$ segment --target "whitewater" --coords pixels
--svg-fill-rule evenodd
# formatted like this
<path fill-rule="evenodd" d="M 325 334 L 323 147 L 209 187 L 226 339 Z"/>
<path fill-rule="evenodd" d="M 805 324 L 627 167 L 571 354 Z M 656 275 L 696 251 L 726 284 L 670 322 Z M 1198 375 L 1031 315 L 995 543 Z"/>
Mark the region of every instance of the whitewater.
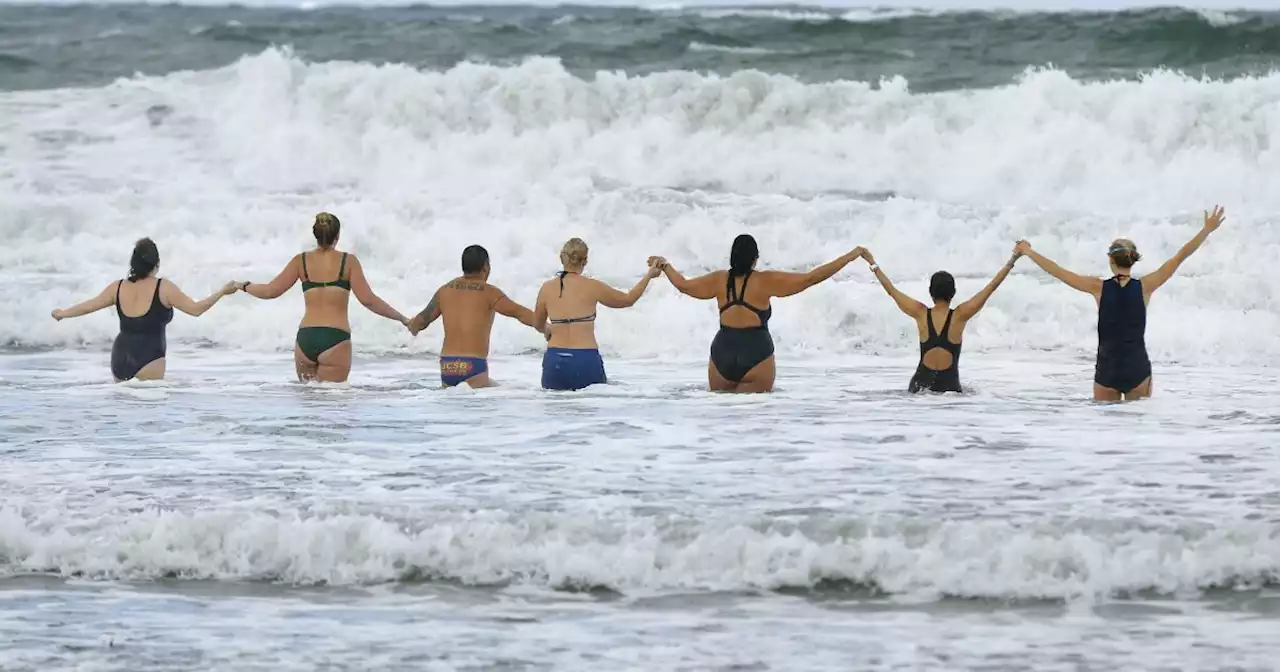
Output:
<path fill-rule="evenodd" d="M 445 69 L 309 59 L 276 45 L 216 67 L 118 78 L 103 84 L 0 92 L 0 437 L 0 660 L 4 670 L 93 669 L 1274 669 L 1280 605 L 1280 460 L 1274 450 L 1280 287 L 1267 262 L 1280 249 L 1280 73 L 1215 78 L 1167 69 L 1089 81 L 1047 64 L 994 88 L 917 92 L 907 78 L 814 81 L 760 70 L 573 73 L 554 57 L 463 63 Z M 913 397 L 903 392 L 918 355 L 914 329 L 858 261 L 822 285 L 773 305 L 779 388 L 772 396 L 733 398 L 705 392 L 706 359 L 717 311 L 656 280 L 635 308 L 602 311 L 596 328 L 612 384 L 565 395 L 538 389 L 542 338 L 507 319 L 494 325 L 493 390 L 438 390 L 439 326 L 415 337 L 353 305 L 355 361 L 349 385 L 308 387 L 292 381 L 292 342 L 303 307 L 297 289 L 270 303 L 233 294 L 198 320 L 178 314 L 169 328 L 168 381 L 113 385 L 107 363 L 117 324 L 110 311 L 55 323 L 48 312 L 89 297 L 125 273 L 132 242 L 145 234 L 159 243 L 162 274 L 199 299 L 229 280 L 267 281 L 312 241 L 310 221 L 321 210 L 343 219 L 341 249 L 359 254 L 374 290 L 405 314 L 420 310 L 474 242 L 491 251 L 494 284 L 525 305 L 556 269 L 563 241 L 579 235 L 591 246 L 589 274 L 626 289 L 659 253 L 688 275 L 724 267 L 735 234 L 756 235 L 764 267 L 803 271 L 863 244 L 905 292 L 924 298 L 930 273 L 949 269 L 966 298 L 1001 267 L 1019 238 L 1077 272 L 1103 276 L 1110 239 L 1133 238 L 1148 273 L 1197 232 L 1204 209 L 1224 205 L 1229 220 L 1152 300 L 1147 333 L 1157 396 L 1121 407 L 1090 404 L 1095 305 L 1023 260 L 966 331 L 960 370 L 969 395 Z"/>

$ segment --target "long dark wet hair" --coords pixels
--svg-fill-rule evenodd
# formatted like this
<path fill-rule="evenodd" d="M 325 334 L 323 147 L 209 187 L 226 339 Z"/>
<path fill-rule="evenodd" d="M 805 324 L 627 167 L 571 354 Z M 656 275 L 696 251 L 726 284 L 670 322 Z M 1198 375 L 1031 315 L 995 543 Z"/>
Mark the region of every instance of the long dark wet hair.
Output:
<path fill-rule="evenodd" d="M 734 239 L 731 249 L 729 275 L 733 276 L 744 275 L 751 271 L 759 256 L 757 243 L 750 234 L 741 234 Z"/>

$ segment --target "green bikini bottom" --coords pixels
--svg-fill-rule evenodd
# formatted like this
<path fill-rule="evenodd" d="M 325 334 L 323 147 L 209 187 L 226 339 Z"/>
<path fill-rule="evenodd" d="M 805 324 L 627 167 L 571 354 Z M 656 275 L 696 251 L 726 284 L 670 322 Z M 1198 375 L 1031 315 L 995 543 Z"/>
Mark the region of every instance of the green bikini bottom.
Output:
<path fill-rule="evenodd" d="M 320 326 L 322 327 L 303 327 L 298 330 L 296 341 L 298 347 L 306 358 L 313 362 L 318 363 L 319 356 L 326 351 L 342 343 L 350 340 L 351 333 L 337 328 Z"/>

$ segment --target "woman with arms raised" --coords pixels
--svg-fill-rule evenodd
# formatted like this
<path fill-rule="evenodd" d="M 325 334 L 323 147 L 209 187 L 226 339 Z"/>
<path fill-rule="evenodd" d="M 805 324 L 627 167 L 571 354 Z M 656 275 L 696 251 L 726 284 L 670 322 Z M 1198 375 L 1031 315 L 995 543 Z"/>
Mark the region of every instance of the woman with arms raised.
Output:
<path fill-rule="evenodd" d="M 932 308 L 906 295 L 896 288 L 876 262 L 870 251 L 864 251 L 863 255 L 877 279 L 902 312 L 915 320 L 919 337 L 921 354 L 917 369 L 909 384 L 909 392 L 916 393 L 921 391 L 944 392 L 962 392 L 958 371 L 958 363 L 964 330 L 968 322 L 980 312 L 992 294 L 1005 279 L 1021 255 L 1016 251 L 990 282 L 972 298 L 953 309 L 951 304 L 956 292 L 954 276 L 945 271 L 939 271 L 931 277 L 929 291 L 933 304 Z"/>
<path fill-rule="evenodd" d="M 1092 295 L 1098 307 L 1098 342 L 1093 390 L 1095 401 L 1134 400 L 1152 396 L 1152 370 L 1145 344 L 1146 311 L 1151 295 L 1169 280 L 1183 262 L 1197 250 L 1212 232 L 1218 229 L 1225 218 L 1225 211 L 1216 205 L 1212 213 L 1205 212 L 1202 229 L 1171 258 L 1156 270 L 1139 279 L 1131 276 L 1131 268 L 1142 258 L 1133 242 L 1124 238 L 1113 241 L 1107 252 L 1112 276 L 1105 281 L 1095 277 L 1085 277 L 1067 270 L 1033 250 L 1029 241 L 1019 241 L 1016 250 L 1030 258 L 1045 271 L 1072 288 Z"/>
<path fill-rule="evenodd" d="M 735 238 L 731 250 L 729 268 L 688 280 L 660 257 L 654 258 L 675 288 L 680 292 L 698 299 L 716 299 L 720 315 L 720 328 L 711 345 L 708 379 L 710 390 L 745 393 L 771 392 L 776 378 L 774 345 L 767 326 L 772 313 L 771 298 L 792 296 L 826 280 L 862 254 L 861 246 L 806 273 L 754 270 L 759 256 L 756 240 L 751 236 L 744 234 Z"/>
<path fill-rule="evenodd" d="M 160 380 L 165 376 L 167 347 L 166 328 L 172 319 L 174 307 L 196 318 L 203 314 L 223 297 L 236 291 L 236 283 L 227 283 L 216 293 L 198 302 L 191 299 L 173 282 L 158 277 L 160 259 L 157 246 L 150 238 L 144 238 L 136 242 L 130 261 L 130 272 L 127 279 L 111 282 L 98 296 L 67 309 L 53 310 L 52 317 L 56 320 L 78 317 L 115 305 L 121 329 L 113 344 L 111 362 L 113 376 L 117 383 L 132 379 L 145 380 Z"/>
<path fill-rule="evenodd" d="M 276 299 L 301 280 L 305 310 L 295 342 L 295 364 L 299 381 L 346 382 L 351 366 L 351 329 L 348 316 L 349 297 L 353 292 L 361 304 L 376 314 L 407 326 L 408 320 L 374 293 L 365 277 L 361 263 L 355 255 L 335 250 L 340 234 L 340 221 L 333 214 L 321 213 L 316 215 L 312 230 L 317 242 L 316 250 L 294 256 L 274 280 L 265 284 L 245 282 L 241 287 L 244 291 L 260 299 Z"/>
<path fill-rule="evenodd" d="M 661 273 L 658 260 L 650 260 L 648 271 L 629 292 L 623 293 L 605 283 L 582 275 L 588 260 L 588 246 L 579 238 L 573 238 L 565 243 L 560 254 L 563 270 L 557 273 L 557 278 L 546 281 L 540 288 L 534 309 L 534 327 L 548 336 L 548 347 L 543 360 L 542 386 L 546 389 L 561 390 L 578 390 L 594 384 L 607 383 L 607 378 L 596 340 L 594 326 L 598 304 L 617 309 L 633 306 L 644 293 L 650 281 Z"/>

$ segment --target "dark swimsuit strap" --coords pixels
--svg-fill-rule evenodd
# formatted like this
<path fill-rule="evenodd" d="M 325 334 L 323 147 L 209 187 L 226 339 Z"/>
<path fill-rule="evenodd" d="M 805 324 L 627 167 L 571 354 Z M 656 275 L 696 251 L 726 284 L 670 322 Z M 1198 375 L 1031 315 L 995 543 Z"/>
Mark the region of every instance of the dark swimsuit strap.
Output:
<path fill-rule="evenodd" d="M 569 324 L 595 321 L 596 315 L 594 312 L 587 316 L 573 318 L 557 319 L 549 319 L 550 324 Z M 565 277 L 570 274 L 579 274 L 576 272 L 562 270 L 556 273 L 559 279 L 559 296 L 563 298 L 564 282 Z"/>
<path fill-rule="evenodd" d="M 567 275 L 572 273 L 575 274 L 578 272 L 572 272 L 563 270 L 559 272 L 558 271 L 557 275 L 559 279 L 559 296 L 563 297 L 564 284 L 564 280 Z"/>

